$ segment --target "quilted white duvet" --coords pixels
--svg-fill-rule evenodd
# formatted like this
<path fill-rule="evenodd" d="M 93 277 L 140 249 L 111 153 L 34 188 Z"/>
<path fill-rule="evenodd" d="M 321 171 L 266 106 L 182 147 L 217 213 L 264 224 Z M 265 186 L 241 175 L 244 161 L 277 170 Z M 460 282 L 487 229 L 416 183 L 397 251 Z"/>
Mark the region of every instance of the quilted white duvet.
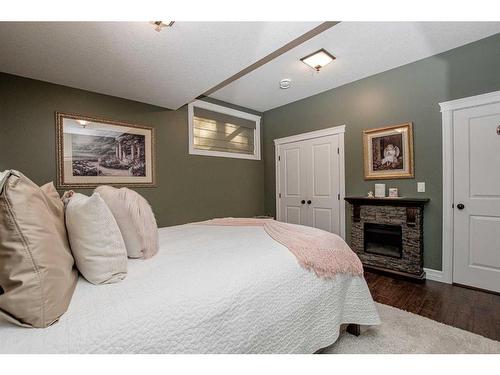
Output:
<path fill-rule="evenodd" d="M 97 286 L 80 279 L 69 309 L 57 324 L 45 329 L 33 329 L 21 328 L 0 320 L 0 353 L 312 353 L 333 343 L 338 338 L 340 323 L 356 323 L 367 325 L 379 324 L 378 313 L 364 279 L 359 277 L 339 276 L 332 280 L 321 279 L 300 267 L 295 258 L 287 249 L 270 238 L 261 227 L 221 227 L 190 224 L 160 229 L 160 252 L 150 260 L 130 260 L 127 278 L 121 283 Z"/>

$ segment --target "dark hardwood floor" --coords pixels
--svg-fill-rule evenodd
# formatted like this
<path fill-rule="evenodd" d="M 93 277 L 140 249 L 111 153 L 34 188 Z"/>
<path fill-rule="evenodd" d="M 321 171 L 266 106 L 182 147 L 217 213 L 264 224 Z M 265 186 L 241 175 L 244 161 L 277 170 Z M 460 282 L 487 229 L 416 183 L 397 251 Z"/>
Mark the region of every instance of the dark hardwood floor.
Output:
<path fill-rule="evenodd" d="M 427 280 L 422 284 L 365 271 L 365 278 L 375 301 L 407 311 L 459 328 L 496 340 L 500 341 L 500 295 L 474 290 L 452 285 Z"/>

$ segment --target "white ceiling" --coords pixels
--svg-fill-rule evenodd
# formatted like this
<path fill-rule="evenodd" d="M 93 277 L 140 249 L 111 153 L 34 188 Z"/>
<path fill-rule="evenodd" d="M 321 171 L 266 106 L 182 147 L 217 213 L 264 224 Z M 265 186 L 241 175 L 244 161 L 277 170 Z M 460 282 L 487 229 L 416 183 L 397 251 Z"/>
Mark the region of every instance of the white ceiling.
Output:
<path fill-rule="evenodd" d="M 148 22 L 0 22 L 0 71 L 175 109 L 191 101 L 211 88 L 294 39 L 317 26 L 321 22 L 178 22 L 158 34 Z M 209 96 L 228 102 L 261 111 L 271 109 L 342 85 L 387 70 L 451 49 L 500 32 L 500 23 L 462 22 L 342 22 L 217 91 Z M 317 74 L 298 59 L 324 47 L 338 58 Z M 279 90 L 279 80 L 284 78 L 292 79 L 292 87 L 287 90 Z"/>
<path fill-rule="evenodd" d="M 320 22 L 176 22 L 173 26 L 157 33 L 148 22 L 42 22 L 24 23 L 0 22 L 0 71 L 18 75 L 175 109 L 185 104 L 258 60 L 320 24 Z"/>
<path fill-rule="evenodd" d="M 209 96 L 228 102 L 261 111 L 268 110 L 402 65 L 410 63 L 500 32 L 500 22 L 493 23 L 477 22 L 342 22 L 280 56 L 256 70 L 224 87 Z M 299 59 L 321 48 L 324 48 L 338 58 L 325 67 L 320 73 L 316 73 L 304 64 Z M 292 79 L 292 88 L 285 90 L 279 89 L 279 81 L 284 78 Z"/>

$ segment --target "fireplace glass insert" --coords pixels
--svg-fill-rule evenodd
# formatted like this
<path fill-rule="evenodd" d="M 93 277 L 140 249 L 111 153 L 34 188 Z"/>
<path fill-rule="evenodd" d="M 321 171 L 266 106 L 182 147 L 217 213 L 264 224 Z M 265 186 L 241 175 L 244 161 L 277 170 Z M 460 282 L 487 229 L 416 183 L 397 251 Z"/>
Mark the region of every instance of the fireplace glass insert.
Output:
<path fill-rule="evenodd" d="M 400 225 L 392 225 L 369 223 L 364 223 L 364 252 L 369 253 L 398 258 L 402 258 L 402 229 Z"/>

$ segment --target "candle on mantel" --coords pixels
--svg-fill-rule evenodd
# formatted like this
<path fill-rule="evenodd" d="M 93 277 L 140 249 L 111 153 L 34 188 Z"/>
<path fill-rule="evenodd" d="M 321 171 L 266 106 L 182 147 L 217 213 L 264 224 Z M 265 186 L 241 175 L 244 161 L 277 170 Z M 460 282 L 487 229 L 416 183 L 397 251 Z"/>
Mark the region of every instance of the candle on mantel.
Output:
<path fill-rule="evenodd" d="M 382 198 L 386 197 L 386 185 L 384 184 L 375 184 L 375 197 L 378 198 Z"/>

